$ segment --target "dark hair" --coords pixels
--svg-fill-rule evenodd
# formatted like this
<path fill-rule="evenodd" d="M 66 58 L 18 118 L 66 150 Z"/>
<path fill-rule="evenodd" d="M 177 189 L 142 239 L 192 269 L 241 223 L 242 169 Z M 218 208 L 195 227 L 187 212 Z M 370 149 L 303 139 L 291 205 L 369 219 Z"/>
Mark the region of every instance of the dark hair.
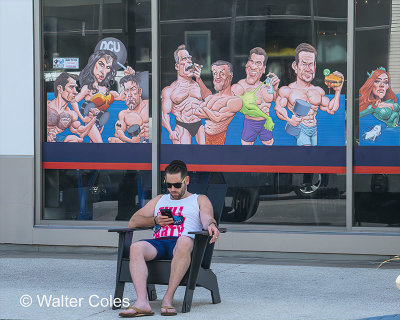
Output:
<path fill-rule="evenodd" d="M 312 45 L 306 43 L 302 43 L 298 45 L 295 50 L 295 60 L 297 65 L 299 62 L 299 53 L 302 52 L 307 52 L 314 53 L 316 60 L 317 55 L 317 51 L 316 50 Z"/>
<path fill-rule="evenodd" d="M 61 85 L 63 90 L 64 90 L 69 78 L 71 78 L 75 80 L 78 80 L 78 76 L 74 74 L 71 74 L 66 72 L 62 72 L 56 79 L 54 82 L 54 93 L 56 98 L 58 95 L 58 86 Z"/>
<path fill-rule="evenodd" d="M 126 76 L 125 76 L 120 79 L 120 86 L 122 86 L 126 83 L 132 81 L 130 82 L 135 82 L 137 85 L 138 90 L 140 87 L 141 89 L 141 83 L 140 78 L 138 74 L 130 74 Z"/>
<path fill-rule="evenodd" d="M 81 88 L 85 85 L 88 85 L 89 90 L 93 91 L 96 93 L 99 91 L 93 87 L 94 82 L 96 81 L 93 72 L 94 67 L 98 60 L 103 57 L 107 56 L 111 57 L 113 61 L 112 63 L 110 72 L 106 76 L 104 80 L 98 85 L 103 86 L 110 88 L 114 82 L 115 77 L 118 69 L 119 69 L 119 65 L 117 63 L 117 57 L 112 51 L 108 50 L 98 50 L 93 53 L 89 58 L 88 62 L 84 69 L 81 72 L 79 76 L 79 83 Z"/>
<path fill-rule="evenodd" d="M 181 177 L 184 178 L 188 175 L 187 167 L 185 163 L 183 161 L 179 160 L 174 160 L 166 167 L 165 172 L 167 174 L 172 174 L 181 173 Z"/>
<path fill-rule="evenodd" d="M 267 66 L 266 65 L 268 58 L 268 56 L 266 52 L 263 48 L 259 47 L 256 47 L 252 49 L 251 48 L 248 59 L 250 60 L 252 54 L 260 55 L 264 56 L 263 66 Z"/>
<path fill-rule="evenodd" d="M 233 72 L 233 68 L 231 63 L 223 60 L 218 60 L 213 63 L 212 62 L 211 69 L 214 66 L 220 66 L 227 65 L 228 67 L 229 73 L 232 74 Z"/>

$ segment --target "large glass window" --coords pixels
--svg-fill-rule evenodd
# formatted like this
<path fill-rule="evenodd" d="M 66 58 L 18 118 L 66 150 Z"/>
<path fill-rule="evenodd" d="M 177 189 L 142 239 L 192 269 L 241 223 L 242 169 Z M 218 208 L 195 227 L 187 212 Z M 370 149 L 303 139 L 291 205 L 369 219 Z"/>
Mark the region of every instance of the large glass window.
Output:
<path fill-rule="evenodd" d="M 228 186 L 222 221 L 226 223 L 238 223 L 301 226 L 322 226 L 345 227 L 345 202 L 346 194 L 344 169 L 345 163 L 345 106 L 346 84 L 341 90 L 335 111 L 317 108 L 318 114 L 310 116 L 318 125 L 318 146 L 314 145 L 308 149 L 287 136 L 285 132 L 285 122 L 278 117 L 275 107 L 277 96 L 269 103 L 267 111 L 275 124 L 273 133 L 274 141 L 266 145 L 266 137 L 260 136 L 249 145 L 244 146 L 242 131 L 245 116 L 238 111 L 227 121 L 225 138 L 215 138 L 219 120 L 205 117 L 193 121 L 191 117 L 196 113 L 187 106 L 207 106 L 208 101 L 218 98 L 219 88 L 211 64 L 219 59 L 232 63 L 232 87 L 243 82 L 247 75 L 246 65 L 256 63 L 249 54 L 251 49 L 259 47 L 266 51 L 268 58 L 265 72 L 260 81 L 269 73 L 275 73 L 280 79 L 279 88 L 295 84 L 297 75 L 294 68 L 296 47 L 303 42 L 316 49 L 316 65 L 311 84 L 323 90 L 330 101 L 334 98 L 335 90 L 333 86 L 327 88 L 326 72 L 340 71 L 346 83 L 347 53 L 347 1 L 335 2 L 331 9 L 323 7 L 326 1 L 290 1 L 227 0 L 222 1 L 205 1 L 191 5 L 179 6 L 177 1 L 160 1 L 161 90 L 161 115 L 162 119 L 160 161 L 164 165 L 177 158 L 187 162 L 191 171 L 191 183 L 201 183 L 212 180 L 224 181 Z M 195 76 L 185 84 L 181 80 L 185 75 L 180 70 L 183 57 L 186 62 L 201 65 L 201 81 Z M 189 131 L 187 140 L 179 140 L 179 125 Z M 194 89 L 199 83 L 199 91 L 184 92 L 191 82 Z M 199 131 L 204 124 L 205 142 L 201 140 Z M 185 45 L 185 56 L 179 56 L 180 45 Z M 334 138 L 323 140 L 335 131 Z M 331 120 L 338 121 L 334 126 Z M 278 170 L 284 167 L 284 172 Z"/>
<path fill-rule="evenodd" d="M 354 112 L 355 125 L 354 136 L 355 140 L 354 167 L 355 174 L 354 181 L 354 207 L 353 225 L 364 227 L 387 227 L 398 226 L 400 221 L 399 198 L 399 178 L 400 132 L 399 121 L 400 107 L 399 102 L 400 84 L 398 76 L 399 68 L 397 53 L 400 42 L 399 32 L 397 26 L 400 16 L 400 2 L 396 0 L 379 0 L 375 1 L 356 1 L 355 37 Z"/>
<path fill-rule="evenodd" d="M 151 160 L 151 76 L 151 0 L 109 0 L 75 1 L 45 0 L 40 2 L 42 11 L 42 93 L 42 153 L 44 204 L 41 218 L 45 220 L 94 220 L 98 221 L 127 220 L 135 210 L 141 207 L 150 196 L 151 182 Z"/>

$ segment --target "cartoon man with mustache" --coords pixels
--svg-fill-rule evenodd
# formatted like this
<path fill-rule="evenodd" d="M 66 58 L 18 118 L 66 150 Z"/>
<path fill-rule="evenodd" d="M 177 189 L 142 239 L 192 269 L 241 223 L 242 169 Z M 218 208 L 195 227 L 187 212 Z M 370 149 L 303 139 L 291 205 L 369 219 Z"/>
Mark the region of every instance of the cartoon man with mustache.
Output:
<path fill-rule="evenodd" d="M 193 63 L 192 58 L 184 45 L 180 45 L 174 53 L 175 63 L 175 68 L 177 72 L 177 79 L 169 86 L 165 87 L 162 91 L 162 126 L 166 129 L 173 144 L 191 144 L 191 137 L 195 137 L 198 144 L 205 144 L 205 131 L 200 118 L 194 114 L 193 109 L 197 109 L 204 98 L 211 94 L 211 90 L 207 89 L 200 77 L 201 70 L 201 66 Z M 171 128 L 170 119 L 170 112 L 176 117 L 176 124 L 174 129 Z M 192 79 L 195 77 L 196 81 Z"/>

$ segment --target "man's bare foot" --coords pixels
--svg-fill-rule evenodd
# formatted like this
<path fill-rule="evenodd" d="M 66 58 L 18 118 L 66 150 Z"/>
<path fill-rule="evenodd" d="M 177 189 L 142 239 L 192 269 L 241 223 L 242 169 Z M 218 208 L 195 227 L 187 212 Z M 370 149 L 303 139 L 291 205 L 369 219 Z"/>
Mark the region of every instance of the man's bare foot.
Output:
<path fill-rule="evenodd" d="M 132 306 L 127 308 L 119 313 L 119 316 L 124 317 L 132 317 L 147 316 L 154 315 L 149 304 L 150 303 L 142 303 L 134 302 L 136 303 Z"/>
<path fill-rule="evenodd" d="M 161 315 L 164 316 L 172 316 L 177 315 L 176 309 L 171 305 L 164 305 L 164 303 L 161 307 Z"/>

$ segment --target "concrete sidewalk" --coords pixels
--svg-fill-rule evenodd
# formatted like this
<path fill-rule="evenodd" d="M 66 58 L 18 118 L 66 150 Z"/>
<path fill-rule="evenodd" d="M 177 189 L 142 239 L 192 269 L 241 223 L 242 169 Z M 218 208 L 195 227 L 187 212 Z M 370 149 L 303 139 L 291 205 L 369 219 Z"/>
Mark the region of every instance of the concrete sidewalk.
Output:
<path fill-rule="evenodd" d="M 349 267 L 298 265 L 294 262 L 287 262 L 268 264 L 268 260 L 256 265 L 252 259 L 228 259 L 218 258 L 212 267 L 219 280 L 222 303 L 215 305 L 211 304 L 211 296 L 207 290 L 198 287 L 195 291 L 191 313 L 181 314 L 180 310 L 184 292 L 184 288 L 179 288 L 175 297 L 175 305 L 179 313 L 176 318 L 203 319 L 261 319 L 284 320 L 293 319 L 300 320 L 357 319 L 400 314 L 400 292 L 395 285 L 395 280 L 400 272 L 392 266 L 376 269 L 376 264 L 365 267 L 353 266 Z M 115 274 L 116 266 L 115 255 L 93 254 L 67 254 L 9 253 L 2 251 L 0 255 L 0 319 L 117 319 L 119 311 L 110 309 L 110 297 L 114 291 Z M 156 314 L 152 319 L 166 319 L 160 316 L 160 298 L 166 290 L 166 286 L 157 286 L 158 300 L 150 303 Z M 132 301 L 135 297 L 133 286 L 127 283 L 124 295 Z M 21 303 L 29 304 L 32 300 L 32 306 L 22 308 Z M 50 306 L 46 305 L 44 298 L 48 299 Z M 398 319 L 392 315 L 391 319 Z"/>

